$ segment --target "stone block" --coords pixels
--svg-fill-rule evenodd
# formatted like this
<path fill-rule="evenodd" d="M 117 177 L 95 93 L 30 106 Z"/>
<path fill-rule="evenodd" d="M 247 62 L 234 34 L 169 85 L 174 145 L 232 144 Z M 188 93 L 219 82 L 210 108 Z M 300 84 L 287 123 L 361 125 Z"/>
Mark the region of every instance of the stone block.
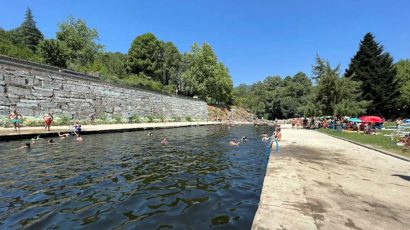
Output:
<path fill-rule="evenodd" d="M 8 94 L 11 95 L 17 95 L 21 96 L 30 95 L 32 92 L 31 88 L 27 87 L 21 87 L 13 85 L 7 85 L 6 89 Z"/>
<path fill-rule="evenodd" d="M 41 82 L 43 83 L 42 84 L 41 86 L 46 89 L 63 89 L 63 82 L 59 81 L 55 81 L 45 80 Z"/>
<path fill-rule="evenodd" d="M 7 83 L 17 85 L 26 85 L 26 79 L 22 77 L 17 77 L 13 75 L 7 75 L 4 77 L 4 81 Z"/>
<path fill-rule="evenodd" d="M 33 87 L 32 94 L 33 95 L 37 97 L 51 97 L 55 94 L 54 93 L 52 89 L 45 89 L 37 87 Z"/>

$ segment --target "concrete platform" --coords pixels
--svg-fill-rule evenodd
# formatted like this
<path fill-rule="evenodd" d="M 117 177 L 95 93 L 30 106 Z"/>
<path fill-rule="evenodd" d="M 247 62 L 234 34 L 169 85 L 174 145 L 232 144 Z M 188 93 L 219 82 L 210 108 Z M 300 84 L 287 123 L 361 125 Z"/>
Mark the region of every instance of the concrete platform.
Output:
<path fill-rule="evenodd" d="M 370 229 L 374 230 L 389 229 L 401 230 L 410 229 L 410 163 L 343 140 L 337 139 L 315 131 L 283 129 L 283 141 L 278 155 L 271 155 L 265 178 L 259 207 L 254 219 L 252 229 Z"/>

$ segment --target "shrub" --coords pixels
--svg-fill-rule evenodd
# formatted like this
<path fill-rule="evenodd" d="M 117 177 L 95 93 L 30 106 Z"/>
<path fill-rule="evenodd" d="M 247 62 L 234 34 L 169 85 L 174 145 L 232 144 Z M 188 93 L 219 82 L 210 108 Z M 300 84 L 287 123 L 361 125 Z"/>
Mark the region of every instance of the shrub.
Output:
<path fill-rule="evenodd" d="M 152 116 L 148 116 L 146 117 L 148 122 L 149 123 L 153 123 L 154 121 L 154 117 Z"/>
<path fill-rule="evenodd" d="M 190 116 L 188 116 L 184 119 L 188 122 L 192 122 L 192 117 Z"/>
<path fill-rule="evenodd" d="M 134 113 L 131 117 L 133 123 L 141 123 L 141 117 L 140 119 L 139 115 L 135 114 Z"/>
<path fill-rule="evenodd" d="M 113 118 L 113 123 L 116 124 L 121 124 L 122 122 L 122 117 L 119 115 L 114 115 Z"/>
<path fill-rule="evenodd" d="M 62 116 L 59 123 L 62 125 L 70 125 L 71 121 L 71 119 L 67 116 Z"/>
<path fill-rule="evenodd" d="M 172 117 L 173 121 L 177 122 L 181 122 L 182 121 L 181 117 Z"/>
<path fill-rule="evenodd" d="M 161 122 L 166 122 L 166 117 L 163 115 L 162 114 L 159 118 Z"/>

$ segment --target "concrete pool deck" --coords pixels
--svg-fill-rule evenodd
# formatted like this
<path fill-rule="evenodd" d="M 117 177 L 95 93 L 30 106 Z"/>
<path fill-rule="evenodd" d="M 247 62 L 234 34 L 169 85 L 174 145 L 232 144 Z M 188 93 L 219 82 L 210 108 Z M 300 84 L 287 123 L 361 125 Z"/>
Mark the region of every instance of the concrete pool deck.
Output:
<path fill-rule="evenodd" d="M 173 128 L 184 127 L 197 126 L 214 125 L 223 124 L 220 122 L 169 122 L 165 123 L 149 123 L 127 124 L 117 124 L 95 125 L 82 125 L 82 134 L 89 134 L 109 132 L 125 132 L 130 131 L 145 130 L 167 128 Z M 0 141 L 4 141 L 18 139 L 30 138 L 41 134 L 43 137 L 52 136 L 56 136 L 58 132 L 64 132 L 73 131 L 72 126 L 52 126 L 50 131 L 44 130 L 44 127 L 22 127 L 20 131 L 15 131 L 14 128 L 0 128 Z"/>
<path fill-rule="evenodd" d="M 401 230 L 409 229 L 410 223 L 410 162 L 395 158 L 391 156 L 314 131 L 285 129 L 283 131 L 283 141 L 280 145 L 280 153 L 271 155 L 265 177 L 258 210 L 255 216 L 252 228 L 256 230 L 269 229 L 389 229 Z"/>

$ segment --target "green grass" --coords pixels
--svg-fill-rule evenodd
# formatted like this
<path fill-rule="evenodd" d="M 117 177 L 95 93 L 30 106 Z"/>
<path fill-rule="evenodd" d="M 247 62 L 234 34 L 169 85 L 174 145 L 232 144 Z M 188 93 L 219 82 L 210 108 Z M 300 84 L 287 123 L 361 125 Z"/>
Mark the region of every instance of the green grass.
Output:
<path fill-rule="evenodd" d="M 384 135 L 388 135 L 392 133 L 392 131 L 387 131 L 385 130 L 379 131 L 377 135 L 365 135 L 361 133 L 357 134 L 358 133 L 338 132 L 328 129 L 320 129 L 317 131 L 327 134 L 351 140 L 362 144 L 369 145 L 376 148 L 392 152 L 398 154 L 403 155 L 402 152 L 402 148 L 401 146 L 397 146 L 396 144 L 392 142 L 391 138 L 389 137 L 384 136 Z M 406 156 L 409 156 L 408 152 Z"/>

